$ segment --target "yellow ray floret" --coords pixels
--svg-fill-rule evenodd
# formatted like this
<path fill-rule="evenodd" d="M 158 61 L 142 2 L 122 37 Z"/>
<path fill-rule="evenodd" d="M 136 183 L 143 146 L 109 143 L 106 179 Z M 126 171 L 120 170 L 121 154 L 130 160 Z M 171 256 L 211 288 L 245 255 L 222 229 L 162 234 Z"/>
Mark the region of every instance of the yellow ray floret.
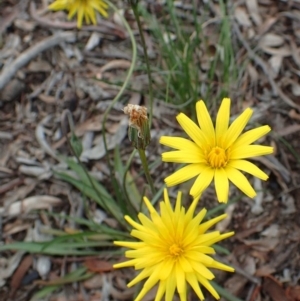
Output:
<path fill-rule="evenodd" d="M 267 175 L 255 165 L 244 159 L 271 154 L 274 148 L 267 146 L 255 145 L 251 144 L 268 133 L 270 131 L 270 127 L 266 125 L 242 133 L 252 115 L 253 111 L 249 107 L 229 125 L 230 111 L 230 98 L 224 98 L 217 115 L 215 127 L 203 100 L 198 101 L 196 105 L 196 109 L 198 125 L 185 115 L 181 113 L 177 116 L 177 120 L 191 140 L 179 137 L 171 137 L 163 136 L 160 140 L 161 144 L 174 148 L 176 150 L 162 153 L 162 160 L 166 162 L 183 163 L 188 164 L 165 179 L 167 186 L 174 186 L 198 176 L 191 188 L 190 193 L 194 198 L 198 197 L 210 184 L 214 180 L 217 197 L 219 202 L 227 202 L 229 191 L 229 181 L 238 187 L 243 193 L 252 198 L 257 194 L 241 171 L 248 173 L 263 180 L 269 179 Z"/>
<path fill-rule="evenodd" d="M 233 272 L 234 269 L 215 260 L 210 255 L 215 253 L 214 249 L 212 245 L 234 234 L 233 232 L 222 234 L 219 231 L 205 232 L 218 222 L 226 217 L 226 214 L 221 215 L 206 222 L 202 222 L 206 214 L 206 210 L 202 209 L 198 214 L 194 213 L 199 198 L 195 199 L 187 211 L 181 204 L 181 194 L 179 191 L 174 210 L 171 204 L 166 189 L 164 191 L 164 200 L 160 204 L 160 213 L 158 213 L 147 198 L 143 199 L 150 213 L 150 218 L 141 212 L 138 216 L 140 223 L 134 221 L 126 215 L 125 220 L 134 228 L 130 234 L 140 241 L 134 242 L 119 241 L 113 242 L 117 245 L 131 249 L 124 254 L 130 260 L 114 265 L 114 268 L 122 268 L 132 266 L 137 270 L 142 270 L 128 285 L 130 287 L 141 281 L 145 280 L 143 287 L 134 301 L 140 301 L 154 285 L 158 285 L 155 301 L 160 301 L 164 294 L 167 301 L 172 301 L 176 289 L 181 301 L 186 301 L 187 297 L 187 284 L 191 286 L 201 301 L 205 299 L 200 286 L 204 287 L 218 300 L 219 296 L 209 281 L 215 277 L 210 268 Z"/>
<path fill-rule="evenodd" d="M 97 11 L 106 18 L 108 15 L 107 11 L 108 5 L 102 0 L 55 0 L 48 8 L 55 11 L 60 10 L 66 10 L 69 12 L 68 19 L 72 19 L 75 14 L 77 14 L 77 27 L 82 28 L 83 18 L 87 24 L 91 23 L 96 24 L 96 11 Z"/>

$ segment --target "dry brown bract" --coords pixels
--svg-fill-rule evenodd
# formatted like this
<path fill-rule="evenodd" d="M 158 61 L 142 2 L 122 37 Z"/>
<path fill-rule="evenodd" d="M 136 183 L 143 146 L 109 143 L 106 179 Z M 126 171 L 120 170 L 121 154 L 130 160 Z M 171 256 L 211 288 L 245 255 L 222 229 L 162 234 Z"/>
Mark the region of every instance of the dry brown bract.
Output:
<path fill-rule="evenodd" d="M 142 135 L 141 133 L 143 126 L 144 122 L 148 120 L 147 113 L 147 108 L 143 106 L 128 104 L 123 110 L 125 114 L 129 115 L 129 126 L 130 126 L 137 129 L 139 137 L 143 136 Z"/>

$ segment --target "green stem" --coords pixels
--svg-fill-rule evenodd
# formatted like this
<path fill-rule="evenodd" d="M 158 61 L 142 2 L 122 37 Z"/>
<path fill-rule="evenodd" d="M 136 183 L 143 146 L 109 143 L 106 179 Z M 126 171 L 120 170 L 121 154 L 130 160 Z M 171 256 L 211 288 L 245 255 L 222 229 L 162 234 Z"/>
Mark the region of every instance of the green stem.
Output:
<path fill-rule="evenodd" d="M 145 173 L 146 178 L 151 190 L 152 196 L 154 196 L 156 192 L 154 186 L 152 178 L 149 171 L 148 164 L 145 153 L 145 150 L 143 149 L 138 149 L 139 155 L 142 163 L 143 169 Z"/>
<path fill-rule="evenodd" d="M 131 210 L 129 210 L 132 217 L 136 215 L 136 209 L 131 202 L 131 200 L 128 194 L 127 188 L 126 185 L 127 184 L 126 177 L 135 154 L 136 154 L 136 151 L 135 148 L 129 158 L 125 167 L 122 181 L 123 189 L 124 193 L 129 205 Z"/>
<path fill-rule="evenodd" d="M 132 31 L 128 23 L 124 17 L 119 13 L 118 9 L 114 4 L 107 0 L 105 0 L 112 8 L 118 15 L 122 21 L 129 35 L 130 41 L 131 39 L 132 49 L 132 56 L 131 65 L 128 71 L 127 75 L 121 88 L 105 112 L 103 117 L 102 126 L 102 131 L 104 146 L 105 148 L 108 165 L 112 179 L 113 183 L 116 180 L 113 178 L 114 170 L 113 172 L 113 167 L 110 161 L 107 144 L 105 130 L 105 126 L 107 119 L 109 113 L 112 108 L 118 101 L 124 92 L 128 85 L 131 77 L 133 73 L 135 67 L 137 56 L 137 48 L 136 43 L 133 32 Z"/>
<path fill-rule="evenodd" d="M 140 36 L 144 54 L 146 65 L 147 73 L 149 81 L 149 90 L 150 104 L 149 121 L 149 125 L 151 129 L 153 110 L 153 91 L 152 80 L 152 76 L 149 59 L 148 55 L 147 48 L 143 32 L 142 26 L 139 15 L 138 10 L 138 1 L 133 0 L 129 0 L 136 20 Z"/>

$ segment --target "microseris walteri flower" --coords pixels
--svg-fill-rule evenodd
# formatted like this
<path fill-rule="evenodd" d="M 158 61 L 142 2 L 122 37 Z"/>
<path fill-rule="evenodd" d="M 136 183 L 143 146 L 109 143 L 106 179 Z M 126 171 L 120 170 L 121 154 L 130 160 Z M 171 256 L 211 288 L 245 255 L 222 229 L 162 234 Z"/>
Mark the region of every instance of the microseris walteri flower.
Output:
<path fill-rule="evenodd" d="M 220 297 L 209 281 L 215 277 L 209 268 L 213 268 L 233 272 L 233 268 L 217 261 L 210 256 L 216 252 L 212 245 L 220 241 L 233 235 L 233 232 L 222 234 L 218 231 L 206 231 L 218 222 L 226 217 L 226 213 L 210 220 L 203 222 L 206 213 L 206 209 L 202 209 L 198 214 L 194 214 L 199 199 L 195 199 L 187 210 L 181 205 L 181 192 L 178 193 L 175 207 L 173 210 L 166 188 L 164 191 L 164 201 L 160 201 L 160 213 L 156 211 L 149 200 L 145 196 L 144 201 L 150 214 L 150 218 L 142 213 L 138 214 L 139 223 L 128 216 L 125 216 L 126 221 L 134 228 L 130 234 L 138 240 L 134 242 L 120 241 L 114 241 L 116 245 L 128 248 L 133 250 L 126 251 L 125 256 L 131 260 L 116 264 L 115 263 L 114 268 L 123 268 L 132 266 L 137 270 L 142 270 L 127 286 L 130 287 L 145 279 L 144 285 L 134 301 L 140 301 L 153 286 L 158 285 L 155 301 L 159 301 L 165 295 L 165 301 L 171 301 L 177 289 L 181 301 L 186 301 L 187 297 L 187 286 L 190 285 L 201 301 L 205 299 L 201 288 L 204 287 L 217 299 Z"/>
<path fill-rule="evenodd" d="M 191 179 L 197 177 L 191 188 L 190 193 L 194 198 L 198 197 L 210 184 L 214 180 L 215 188 L 218 200 L 225 203 L 228 201 L 229 187 L 229 181 L 239 188 L 243 193 L 252 198 L 257 194 L 245 176 L 241 171 L 248 173 L 263 180 L 267 180 L 269 176 L 265 173 L 254 164 L 245 159 L 270 154 L 273 152 L 273 148 L 268 146 L 256 145 L 253 142 L 265 135 L 271 130 L 268 125 L 261 126 L 243 133 L 242 132 L 252 116 L 253 110 L 248 108 L 229 125 L 230 111 L 230 98 L 224 98 L 219 109 L 216 120 L 215 128 L 205 104 L 202 100 L 196 103 L 196 110 L 198 125 L 181 112 L 176 118 L 179 123 L 191 140 L 181 137 L 172 137 L 162 136 L 160 140 L 161 145 L 162 144 L 173 148 L 177 150 L 163 153 L 162 160 L 166 162 L 184 163 L 188 164 L 165 179 L 167 186 L 173 186 Z"/>
<path fill-rule="evenodd" d="M 102 0 L 56 0 L 48 6 L 49 9 L 57 11 L 58 10 L 68 10 L 68 19 L 72 19 L 75 14 L 77 14 L 77 27 L 82 28 L 83 18 L 87 24 L 91 23 L 96 24 L 96 11 L 97 11 L 106 18 L 108 15 L 107 11 L 108 5 Z"/>

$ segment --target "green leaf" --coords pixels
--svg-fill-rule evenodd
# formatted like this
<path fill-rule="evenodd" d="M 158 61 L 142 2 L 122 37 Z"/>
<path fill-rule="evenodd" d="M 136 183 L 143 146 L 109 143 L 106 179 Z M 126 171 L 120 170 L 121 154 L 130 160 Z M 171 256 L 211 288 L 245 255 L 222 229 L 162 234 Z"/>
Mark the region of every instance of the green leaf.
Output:
<path fill-rule="evenodd" d="M 77 157 L 79 158 L 83 150 L 83 148 L 81 140 L 73 133 L 72 133 L 71 137 L 70 142 L 72 149 Z"/>
<path fill-rule="evenodd" d="M 85 170 L 77 163 L 73 160 L 68 158 L 64 158 L 69 167 L 78 174 L 79 180 L 63 172 L 55 172 L 56 175 L 65 181 L 71 184 L 83 193 L 86 197 L 90 198 L 95 201 L 98 205 L 112 215 L 118 220 L 120 224 L 124 225 L 127 229 L 127 225 L 124 219 L 123 214 L 118 206 L 115 201 L 107 191 L 96 179 L 91 176 L 87 175 Z"/>
<path fill-rule="evenodd" d="M 111 254 L 111 251 L 103 252 L 88 250 L 89 249 L 83 250 L 78 250 L 77 248 L 99 247 L 104 246 L 113 246 L 113 243 L 108 244 L 104 244 L 100 242 L 93 242 L 71 243 L 72 242 L 66 243 L 54 244 L 47 242 L 48 243 L 42 242 L 44 243 L 36 242 L 16 242 L 14 243 L 8 244 L 0 246 L 0 251 L 11 250 L 21 250 L 26 251 L 31 253 L 35 253 L 53 255 L 58 255 L 63 256 L 67 255 L 78 256 L 97 255 L 104 254 Z"/>
<path fill-rule="evenodd" d="M 31 301 L 39 301 L 47 296 L 52 293 L 61 286 L 65 284 L 77 282 L 88 279 L 89 278 L 94 275 L 94 273 L 88 272 L 86 267 L 82 267 L 66 275 L 65 276 L 55 280 L 55 283 L 58 283 L 54 285 L 53 284 L 54 281 L 50 281 L 48 282 L 52 284 L 50 285 L 45 287 L 35 294 L 30 300 Z"/>

